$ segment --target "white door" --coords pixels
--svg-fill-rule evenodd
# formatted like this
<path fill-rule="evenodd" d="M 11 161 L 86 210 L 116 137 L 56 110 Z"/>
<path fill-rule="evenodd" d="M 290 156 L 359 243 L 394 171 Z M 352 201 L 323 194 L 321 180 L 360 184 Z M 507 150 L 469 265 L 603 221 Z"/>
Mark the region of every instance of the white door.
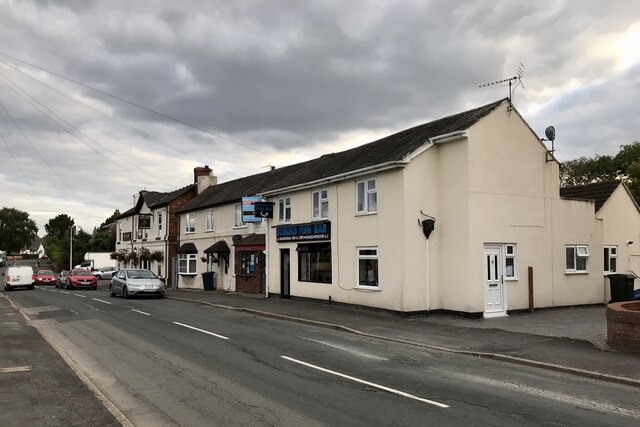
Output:
<path fill-rule="evenodd" d="M 491 317 L 506 316 L 505 290 L 504 287 L 504 275 L 502 263 L 502 248 L 499 246 L 485 246 L 485 260 L 484 265 L 485 273 L 484 277 L 485 295 L 485 304 L 484 317 Z"/>

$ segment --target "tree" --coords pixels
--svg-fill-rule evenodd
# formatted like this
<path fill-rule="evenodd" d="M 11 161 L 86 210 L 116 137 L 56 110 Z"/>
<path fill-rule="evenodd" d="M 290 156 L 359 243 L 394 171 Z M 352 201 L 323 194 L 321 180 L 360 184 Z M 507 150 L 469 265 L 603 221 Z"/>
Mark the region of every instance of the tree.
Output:
<path fill-rule="evenodd" d="M 35 222 L 29 218 L 28 213 L 12 208 L 5 208 L 0 209 L 0 249 L 10 252 L 17 252 L 29 246 L 37 235 L 38 228 Z"/>
<path fill-rule="evenodd" d="M 597 155 L 593 158 L 583 157 L 563 163 L 560 170 L 561 186 L 567 186 L 578 185 L 615 180 L 621 180 L 625 183 L 638 203 L 640 203 L 640 142 L 636 141 L 630 144 L 621 146 L 619 152 L 614 156 L 601 156 Z"/>
<path fill-rule="evenodd" d="M 44 226 L 46 233 L 44 240 L 45 249 L 50 259 L 60 268 L 66 268 L 69 264 L 70 238 L 71 231 L 75 224 L 73 219 L 69 216 L 65 214 L 60 214 L 51 219 Z"/>
<path fill-rule="evenodd" d="M 71 227 L 75 225 L 74 220 L 69 216 L 65 214 L 60 214 L 55 217 L 49 220 L 47 224 L 44 226 L 47 236 L 53 236 L 62 237 L 69 234 Z"/>

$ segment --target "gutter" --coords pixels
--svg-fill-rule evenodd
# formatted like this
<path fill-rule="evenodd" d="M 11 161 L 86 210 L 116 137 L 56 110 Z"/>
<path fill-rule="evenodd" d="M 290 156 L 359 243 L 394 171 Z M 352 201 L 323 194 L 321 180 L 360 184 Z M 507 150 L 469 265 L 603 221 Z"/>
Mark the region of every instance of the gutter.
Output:
<path fill-rule="evenodd" d="M 328 177 L 313 181 L 295 185 L 275 190 L 260 193 L 262 196 L 267 197 L 281 193 L 304 189 L 314 187 L 322 184 L 326 184 L 335 181 L 344 180 L 350 178 L 368 174 L 374 171 L 381 171 L 398 168 L 404 168 L 409 162 L 409 160 L 401 160 L 399 161 L 393 161 L 380 164 Z"/>

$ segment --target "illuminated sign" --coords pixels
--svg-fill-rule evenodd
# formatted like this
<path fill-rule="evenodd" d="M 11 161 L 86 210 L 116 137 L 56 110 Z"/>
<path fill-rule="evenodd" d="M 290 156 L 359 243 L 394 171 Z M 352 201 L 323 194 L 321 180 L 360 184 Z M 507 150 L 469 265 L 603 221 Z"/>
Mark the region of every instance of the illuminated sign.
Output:
<path fill-rule="evenodd" d="M 256 202 L 254 205 L 255 213 L 255 217 L 260 218 L 273 218 L 273 212 L 274 202 Z"/>
<path fill-rule="evenodd" d="M 139 215 L 138 220 L 138 228 L 141 229 L 150 229 L 151 227 L 151 215 Z"/>

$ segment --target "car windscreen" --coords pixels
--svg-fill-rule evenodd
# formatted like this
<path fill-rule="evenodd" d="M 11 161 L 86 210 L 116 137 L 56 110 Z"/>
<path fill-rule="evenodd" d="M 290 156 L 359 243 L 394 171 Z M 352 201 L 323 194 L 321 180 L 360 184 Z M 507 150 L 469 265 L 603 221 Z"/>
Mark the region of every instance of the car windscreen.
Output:
<path fill-rule="evenodd" d="M 128 273 L 128 278 L 133 279 L 150 279 L 158 277 L 152 272 L 148 270 L 129 270 Z"/>
<path fill-rule="evenodd" d="M 74 277 L 75 276 L 93 276 L 92 272 L 87 270 L 77 270 L 72 273 Z"/>
<path fill-rule="evenodd" d="M 38 274 L 40 276 L 53 276 L 53 275 L 52 271 L 42 270 L 43 271 L 39 271 Z"/>

